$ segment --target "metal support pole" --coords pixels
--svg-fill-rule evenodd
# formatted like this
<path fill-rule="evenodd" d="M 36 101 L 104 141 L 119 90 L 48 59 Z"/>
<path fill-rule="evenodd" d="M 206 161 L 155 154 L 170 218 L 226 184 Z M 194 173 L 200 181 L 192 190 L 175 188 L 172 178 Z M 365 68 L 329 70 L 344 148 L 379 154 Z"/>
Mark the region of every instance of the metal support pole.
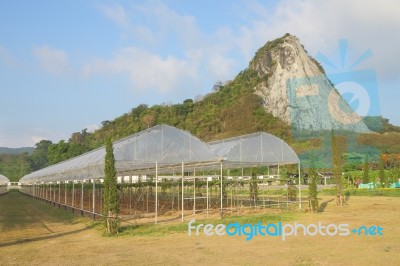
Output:
<path fill-rule="evenodd" d="M 93 199 L 93 203 L 91 204 L 93 204 L 92 208 L 93 210 L 93 214 L 95 214 L 95 179 L 93 179 L 93 196 L 92 194 Z"/>
<path fill-rule="evenodd" d="M 302 209 L 301 200 L 301 183 L 300 172 L 301 174 L 300 167 L 300 161 L 298 164 L 298 174 L 299 178 L 298 176 L 299 188 L 299 207 L 300 211 Z"/>
<path fill-rule="evenodd" d="M 71 204 L 72 208 L 72 211 L 74 211 L 74 210 L 73 207 L 74 209 L 75 194 L 74 185 L 75 183 L 73 179 L 72 184 L 72 206 Z"/>
<path fill-rule="evenodd" d="M 84 195 L 83 197 L 84 193 L 83 195 L 84 186 L 84 182 L 82 179 L 81 184 L 81 215 L 83 215 L 83 201 Z"/>
<path fill-rule="evenodd" d="M 207 176 L 207 216 L 208 218 L 209 206 L 209 181 Z"/>
<path fill-rule="evenodd" d="M 193 182 L 194 180 L 193 185 L 194 183 L 193 187 L 194 191 L 193 192 L 193 214 L 197 213 L 196 212 L 196 186 L 195 188 L 196 180 L 196 176 L 195 167 L 194 170 L 194 175 L 193 179 L 194 177 Z"/>
<path fill-rule="evenodd" d="M 157 224 L 158 206 L 158 163 L 156 160 L 156 175 L 155 173 L 156 181 L 156 186 L 155 203 L 155 224 Z"/>
<path fill-rule="evenodd" d="M 223 216 L 223 176 L 222 161 L 220 164 L 220 178 L 221 182 L 220 187 L 220 209 L 221 219 Z"/>
<path fill-rule="evenodd" d="M 181 198 L 181 219 L 183 223 L 184 219 L 184 162 L 182 162 L 182 168 L 181 166 L 182 174 L 182 181 Z"/>
<path fill-rule="evenodd" d="M 67 203 L 67 183 L 68 182 L 64 181 L 64 204 L 66 207 Z"/>

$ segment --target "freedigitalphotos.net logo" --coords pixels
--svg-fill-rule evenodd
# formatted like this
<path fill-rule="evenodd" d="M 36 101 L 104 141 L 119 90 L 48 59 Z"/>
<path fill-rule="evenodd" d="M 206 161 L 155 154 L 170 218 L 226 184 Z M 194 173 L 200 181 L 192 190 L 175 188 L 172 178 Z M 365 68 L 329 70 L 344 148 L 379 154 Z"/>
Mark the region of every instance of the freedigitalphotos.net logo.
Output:
<path fill-rule="evenodd" d="M 248 241 L 252 240 L 255 237 L 277 237 L 285 240 L 289 237 L 293 237 L 301 235 L 313 237 L 318 235 L 323 237 L 327 236 L 329 237 L 338 236 L 345 237 L 352 234 L 358 236 L 383 236 L 383 228 L 380 226 L 362 226 L 351 229 L 348 224 L 324 224 L 320 222 L 306 225 L 296 222 L 283 224 L 283 222 L 263 224 L 259 222 L 255 224 L 242 224 L 238 222 L 231 223 L 227 225 L 221 224 L 214 225 L 212 224 L 194 224 L 196 220 L 192 219 L 188 224 L 188 236 L 204 234 L 206 236 L 222 236 L 226 235 L 231 237 L 236 236 L 243 236 Z"/>
<path fill-rule="evenodd" d="M 332 146 L 331 139 L 331 133 L 347 136 L 347 153 L 360 154 L 369 154 L 370 159 L 378 158 L 380 153 L 376 148 L 358 144 L 357 139 L 357 134 L 371 132 L 365 122 L 365 117 L 380 117 L 380 112 L 376 72 L 372 69 L 360 68 L 360 65 L 373 55 L 370 49 L 363 51 L 356 59 L 350 59 L 351 52 L 347 40 L 339 40 L 339 54 L 330 58 L 319 52 L 315 58 L 324 66 L 325 73 L 316 76 L 296 77 L 287 80 L 286 89 L 290 111 L 290 117 L 293 137 L 298 140 L 313 139 L 317 138 L 321 139 L 322 149 L 317 152 L 300 154 L 304 167 L 310 167 L 309 163 L 311 157 L 319 157 L 318 163 L 322 164 L 313 167 L 332 168 L 331 150 Z M 373 126 L 375 131 L 379 131 L 382 127 L 381 121 L 376 119 Z"/>

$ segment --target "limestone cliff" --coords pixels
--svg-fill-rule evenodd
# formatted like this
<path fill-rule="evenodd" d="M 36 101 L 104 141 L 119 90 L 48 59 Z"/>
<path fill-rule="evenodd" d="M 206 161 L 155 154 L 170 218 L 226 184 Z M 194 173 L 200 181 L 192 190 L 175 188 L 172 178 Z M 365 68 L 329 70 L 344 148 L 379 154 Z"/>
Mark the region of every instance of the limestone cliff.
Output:
<path fill-rule="evenodd" d="M 261 81 L 255 88 L 255 93 L 263 97 L 264 107 L 275 116 L 280 118 L 289 124 L 296 128 L 310 130 L 349 130 L 357 132 L 370 132 L 360 116 L 356 114 L 340 95 L 326 76 L 324 70 L 316 60 L 309 56 L 297 37 L 287 34 L 285 36 L 270 42 L 258 50 L 253 60 L 250 62 L 249 69 L 257 71 Z"/>

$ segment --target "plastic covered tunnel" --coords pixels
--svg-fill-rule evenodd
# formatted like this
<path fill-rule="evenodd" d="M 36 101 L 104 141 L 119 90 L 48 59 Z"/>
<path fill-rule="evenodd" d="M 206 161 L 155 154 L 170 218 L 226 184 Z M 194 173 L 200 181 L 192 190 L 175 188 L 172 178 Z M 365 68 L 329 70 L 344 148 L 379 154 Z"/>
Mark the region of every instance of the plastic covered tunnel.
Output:
<path fill-rule="evenodd" d="M 117 177 L 126 179 L 121 186 L 121 201 L 125 207 L 125 213 L 139 212 L 145 214 L 153 213 L 157 222 L 158 213 L 180 210 L 182 222 L 184 218 L 184 213 L 209 210 L 218 208 L 222 214 L 228 203 L 223 197 L 224 185 L 223 169 L 256 167 L 261 165 L 270 166 L 290 164 L 299 164 L 299 158 L 288 144 L 279 138 L 263 132 L 246 135 L 213 142 L 208 144 L 187 132 L 168 125 L 158 125 L 120 140 L 113 143 Z M 72 209 L 76 209 L 96 215 L 101 214 L 102 204 L 102 188 L 101 181 L 104 177 L 105 148 L 102 147 L 92 151 L 31 173 L 21 178 L 22 192 L 37 198 L 52 202 Z M 300 209 L 301 192 L 299 187 L 299 205 Z M 231 209 L 233 201 L 231 196 Z"/>

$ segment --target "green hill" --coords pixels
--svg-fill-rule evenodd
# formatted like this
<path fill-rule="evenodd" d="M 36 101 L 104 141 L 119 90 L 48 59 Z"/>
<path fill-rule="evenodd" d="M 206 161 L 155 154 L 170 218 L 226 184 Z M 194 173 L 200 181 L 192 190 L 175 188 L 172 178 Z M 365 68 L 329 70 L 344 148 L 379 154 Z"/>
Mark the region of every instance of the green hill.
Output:
<path fill-rule="evenodd" d="M 17 154 L 26 153 L 31 154 L 33 152 L 34 148 L 32 147 L 28 147 L 14 148 L 0 147 L 0 155 L 3 154 Z"/>

